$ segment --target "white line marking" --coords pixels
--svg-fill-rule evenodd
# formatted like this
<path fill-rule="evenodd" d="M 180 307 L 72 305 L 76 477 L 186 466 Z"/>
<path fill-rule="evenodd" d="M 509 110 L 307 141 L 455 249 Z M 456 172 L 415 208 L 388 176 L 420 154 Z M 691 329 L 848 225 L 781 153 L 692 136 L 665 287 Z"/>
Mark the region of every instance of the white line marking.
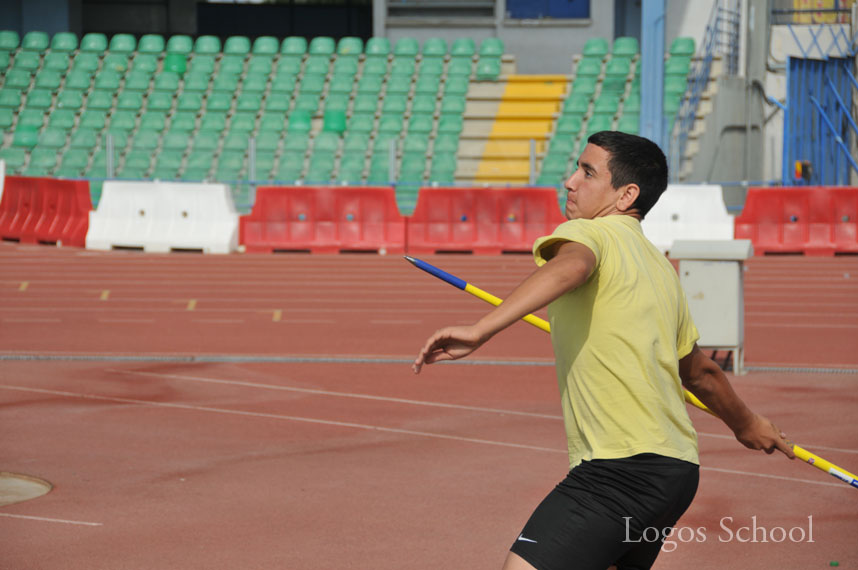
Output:
<path fill-rule="evenodd" d="M 69 392 L 8 385 L 0 385 L 0 388 L 19 391 L 48 394 L 93 400 L 135 404 L 147 406 L 187 410 L 252 417 L 292 421 L 307 423 L 408 435 L 473 443 L 554 453 L 566 453 L 566 450 L 482 439 L 428 432 L 355 423 L 287 415 L 226 409 L 165 402 L 156 402 L 134 399 L 102 396 Z"/>
<path fill-rule="evenodd" d="M 197 406 L 186 404 L 171 403 L 112 397 L 9 385 L 0 385 L 0 388 L 17 391 L 48 394 L 94 400 L 135 404 L 147 406 L 177 409 L 251 417 L 291 421 L 390 433 L 503 447 L 562 454 L 568 453 L 565 449 L 560 449 L 467 437 L 355 423 L 296 416 Z M 790 477 L 703 466 L 702 469 L 731 474 L 768 478 L 815 485 L 848 488 L 848 485 Z"/>
<path fill-rule="evenodd" d="M 193 322 L 213 324 L 232 324 L 243 323 L 246 321 L 243 319 L 217 319 L 211 318 L 213 319 L 193 319 Z"/>
<path fill-rule="evenodd" d="M 99 318 L 97 322 L 104 323 L 154 323 L 156 319 L 152 319 L 118 318 Z"/>
<path fill-rule="evenodd" d="M 138 371 L 126 371 L 114 369 L 108 369 L 105 371 L 113 373 L 156 377 L 245 387 L 294 392 L 328 396 L 352 398 L 433 407 L 492 413 L 533 417 L 555 420 L 562 420 L 562 416 L 556 415 L 472 406 L 389 397 L 355 393 L 329 391 L 325 390 L 284 386 L 212 378 L 178 375 Z"/>
<path fill-rule="evenodd" d="M 412 319 L 410 320 L 404 319 L 399 320 L 370 320 L 369 323 L 379 325 L 398 325 L 417 324 L 421 324 L 424 322 L 421 320 L 416 320 Z"/>
<path fill-rule="evenodd" d="M 103 526 L 103 523 L 99 523 L 67 520 L 33 516 L 19 515 L 7 513 L 0 513 L 0 516 L 4 517 L 29 520 L 67 524 L 89 526 Z"/>
<path fill-rule="evenodd" d="M 56 323 L 61 322 L 61 319 L 55 318 L 3 318 L 3 322 L 16 323 Z"/>

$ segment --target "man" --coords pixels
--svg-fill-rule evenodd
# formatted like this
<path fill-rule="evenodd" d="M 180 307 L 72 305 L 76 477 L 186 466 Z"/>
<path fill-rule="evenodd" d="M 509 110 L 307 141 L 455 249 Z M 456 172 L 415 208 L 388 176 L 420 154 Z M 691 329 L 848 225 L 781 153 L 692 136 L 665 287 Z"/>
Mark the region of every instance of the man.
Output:
<path fill-rule="evenodd" d="M 566 221 L 533 245 L 538 269 L 511 293 L 505 302 L 471 326 L 443 328 L 430 337 L 413 364 L 415 374 L 426 364 L 464 357 L 523 316 L 547 305 L 570 456 L 570 473 L 537 508 L 512 547 L 503 569 L 560 569 L 651 568 L 665 535 L 690 505 L 698 485 L 697 439 L 683 401 L 683 386 L 697 396 L 731 428 L 738 440 L 748 447 L 772 453 L 776 448 L 791 458 L 795 457 L 783 434 L 768 420 L 752 412 L 735 393 L 720 368 L 697 348 L 698 336 L 674 268 L 642 234 L 640 222 L 667 187 L 667 166 L 663 152 L 649 140 L 625 133 L 603 131 L 592 135 L 567 183 Z"/>

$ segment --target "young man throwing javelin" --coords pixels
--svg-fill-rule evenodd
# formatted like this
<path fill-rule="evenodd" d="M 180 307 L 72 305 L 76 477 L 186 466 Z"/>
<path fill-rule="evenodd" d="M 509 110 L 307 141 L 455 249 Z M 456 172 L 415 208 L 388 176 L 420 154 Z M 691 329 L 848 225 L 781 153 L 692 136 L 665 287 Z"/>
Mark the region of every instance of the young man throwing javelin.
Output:
<path fill-rule="evenodd" d="M 523 281 L 503 303 L 473 325 L 443 328 L 430 337 L 413 363 L 415 374 L 426 364 L 465 357 L 513 322 L 547 305 L 570 460 L 570 473 L 536 509 L 511 548 L 503 570 L 605 569 L 613 565 L 621 569 L 650 569 L 660 550 L 663 538 L 689 506 L 697 490 L 699 465 L 696 435 L 684 405 L 684 386 L 723 420 L 746 447 L 771 453 L 777 449 L 793 459 L 793 452 L 784 435 L 769 420 L 752 412 L 733 390 L 720 368 L 697 347 L 698 335 L 673 266 L 643 235 L 640 222 L 667 187 L 667 161 L 658 146 L 643 137 L 605 130 L 590 137 L 567 187 L 566 221 L 552 235 L 536 239 L 533 250 L 538 269 Z"/>

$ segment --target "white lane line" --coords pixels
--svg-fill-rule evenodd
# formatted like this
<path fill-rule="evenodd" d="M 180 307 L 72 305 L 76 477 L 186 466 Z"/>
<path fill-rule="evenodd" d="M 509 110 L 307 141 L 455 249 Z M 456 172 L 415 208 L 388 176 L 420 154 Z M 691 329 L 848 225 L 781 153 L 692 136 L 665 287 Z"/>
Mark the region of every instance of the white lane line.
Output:
<path fill-rule="evenodd" d="M 146 406 L 195 411 L 220 414 L 281 420 L 389 433 L 478 444 L 561 454 L 567 454 L 567 450 L 507 442 L 396 428 L 355 423 L 287 415 L 226 409 L 165 402 L 157 402 L 126 398 L 111 397 L 9 385 L 0 385 L 0 388 L 24 392 L 49 394 L 84 399 L 134 404 Z M 771 478 L 786 481 L 834 487 L 848 488 L 848 485 L 790 477 L 703 466 L 703 469 L 738 475 Z"/>
<path fill-rule="evenodd" d="M 267 384 L 215 378 L 128 370 L 106 369 L 108 373 L 144 376 L 207 383 L 302 393 L 327 396 L 371 400 L 421 406 L 463 410 L 504 415 L 532 417 L 560 421 L 564 418 L 559 414 L 550 414 L 456 404 L 372 395 L 366 394 Z M 818 445 L 807 445 L 813 449 L 854 454 L 858 454 L 858 449 L 850 449 L 830 447 Z M 733 436 L 722 434 L 716 434 L 697 431 L 698 436 L 735 441 Z"/>
<path fill-rule="evenodd" d="M 99 318 L 97 322 L 104 323 L 154 323 L 156 319 L 148 319 L 140 318 L 142 319 L 128 318 Z"/>
<path fill-rule="evenodd" d="M 206 318 L 201 319 L 193 319 L 193 322 L 212 324 L 234 324 L 243 323 L 246 321 L 243 319 L 224 319 Z"/>
<path fill-rule="evenodd" d="M 61 322 L 61 319 L 55 318 L 3 318 L 2 321 L 12 323 L 57 323 Z"/>
<path fill-rule="evenodd" d="M 411 324 L 418 325 L 423 323 L 423 320 L 413 319 L 392 319 L 388 320 L 370 320 L 368 323 L 378 325 L 409 325 Z"/>
<path fill-rule="evenodd" d="M 122 374 L 147 376 L 216 384 L 220 384 L 254 388 L 302 393 L 317 395 L 352 398 L 433 407 L 492 413 L 504 415 L 512 415 L 534 417 L 555 420 L 562 420 L 562 416 L 556 415 L 462 405 L 428 401 L 379 396 L 364 394 L 285 386 L 220 379 L 138 371 L 126 371 L 114 369 L 106 369 L 107 372 Z"/>
<path fill-rule="evenodd" d="M 30 520 L 45 522 L 59 523 L 66 524 L 88 526 L 103 526 L 103 523 L 88 522 L 82 521 L 76 521 L 33 516 L 21 515 L 6 513 L 0 513 L 0 516 L 10 518 Z"/>

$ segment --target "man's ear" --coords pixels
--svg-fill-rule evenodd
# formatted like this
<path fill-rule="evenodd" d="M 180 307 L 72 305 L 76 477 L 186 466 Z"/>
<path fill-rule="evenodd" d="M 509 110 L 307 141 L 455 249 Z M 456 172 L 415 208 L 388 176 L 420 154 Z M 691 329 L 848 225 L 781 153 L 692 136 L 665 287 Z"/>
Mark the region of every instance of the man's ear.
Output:
<path fill-rule="evenodd" d="M 632 183 L 625 186 L 621 189 L 621 192 L 617 202 L 617 208 L 624 213 L 630 210 L 640 194 L 640 187 L 636 184 Z"/>

